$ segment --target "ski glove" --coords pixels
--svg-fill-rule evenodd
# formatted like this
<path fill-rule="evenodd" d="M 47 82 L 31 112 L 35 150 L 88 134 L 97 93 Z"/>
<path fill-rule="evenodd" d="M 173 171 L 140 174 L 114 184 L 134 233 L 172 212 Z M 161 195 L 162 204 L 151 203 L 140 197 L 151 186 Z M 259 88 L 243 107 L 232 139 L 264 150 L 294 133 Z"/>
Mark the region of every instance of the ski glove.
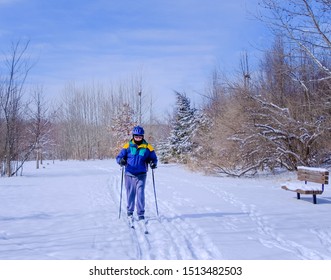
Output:
<path fill-rule="evenodd" d="M 120 162 L 120 166 L 125 166 L 127 163 L 126 159 L 122 158 L 121 158 Z"/>
<path fill-rule="evenodd" d="M 157 165 L 155 163 L 151 162 L 150 165 L 151 169 L 153 169 L 157 168 Z"/>

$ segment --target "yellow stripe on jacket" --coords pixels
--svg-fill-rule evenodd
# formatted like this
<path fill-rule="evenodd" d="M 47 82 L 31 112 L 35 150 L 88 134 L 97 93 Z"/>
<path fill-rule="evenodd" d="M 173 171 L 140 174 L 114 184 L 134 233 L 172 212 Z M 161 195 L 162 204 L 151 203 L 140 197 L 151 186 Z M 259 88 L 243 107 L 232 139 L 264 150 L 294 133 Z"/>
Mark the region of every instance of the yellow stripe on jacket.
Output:
<path fill-rule="evenodd" d="M 150 144 L 142 144 L 137 147 L 138 149 L 142 148 L 146 148 L 150 150 L 150 151 L 154 151 L 154 149 L 152 145 Z M 123 149 L 128 149 L 130 145 L 130 142 L 128 142 L 123 145 Z"/>

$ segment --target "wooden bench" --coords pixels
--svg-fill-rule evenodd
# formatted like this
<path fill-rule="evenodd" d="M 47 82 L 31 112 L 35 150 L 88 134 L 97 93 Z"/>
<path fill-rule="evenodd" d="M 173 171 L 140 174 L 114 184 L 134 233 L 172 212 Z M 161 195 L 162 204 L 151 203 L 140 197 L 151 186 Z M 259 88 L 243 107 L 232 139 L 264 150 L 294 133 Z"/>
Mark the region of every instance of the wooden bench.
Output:
<path fill-rule="evenodd" d="M 300 195 L 303 194 L 313 195 L 313 203 L 316 204 L 317 202 L 316 195 L 321 195 L 324 191 L 324 186 L 328 183 L 329 173 L 327 169 L 310 167 L 299 166 L 297 173 L 297 180 L 306 182 L 303 184 L 300 182 L 287 182 L 282 185 L 281 188 L 290 191 L 297 192 L 297 199 L 300 199 Z M 307 183 L 310 182 L 310 184 Z"/>

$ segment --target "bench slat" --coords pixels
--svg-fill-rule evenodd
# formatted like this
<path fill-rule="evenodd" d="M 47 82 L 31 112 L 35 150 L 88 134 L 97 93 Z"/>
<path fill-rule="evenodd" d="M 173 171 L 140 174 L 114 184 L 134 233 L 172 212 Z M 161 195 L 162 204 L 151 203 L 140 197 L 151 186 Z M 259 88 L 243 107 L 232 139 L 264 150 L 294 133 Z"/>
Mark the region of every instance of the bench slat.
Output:
<path fill-rule="evenodd" d="M 304 194 L 315 194 L 318 195 L 316 194 L 321 194 L 324 192 L 322 191 L 307 190 L 301 190 L 300 189 L 296 190 L 297 193 Z"/>
<path fill-rule="evenodd" d="M 302 170 L 312 172 L 329 172 L 328 169 L 315 167 L 299 166 L 297 168 L 298 170 Z"/>
<path fill-rule="evenodd" d="M 303 181 L 313 182 L 323 184 L 328 184 L 328 176 L 322 175 L 308 174 L 304 174 L 298 173 L 298 180 Z"/>
<path fill-rule="evenodd" d="M 303 181 L 313 182 L 323 184 L 328 184 L 329 176 L 329 172 L 326 170 L 321 169 L 317 168 L 316 169 L 312 168 L 308 168 L 298 167 L 298 171 L 297 174 L 298 180 Z"/>

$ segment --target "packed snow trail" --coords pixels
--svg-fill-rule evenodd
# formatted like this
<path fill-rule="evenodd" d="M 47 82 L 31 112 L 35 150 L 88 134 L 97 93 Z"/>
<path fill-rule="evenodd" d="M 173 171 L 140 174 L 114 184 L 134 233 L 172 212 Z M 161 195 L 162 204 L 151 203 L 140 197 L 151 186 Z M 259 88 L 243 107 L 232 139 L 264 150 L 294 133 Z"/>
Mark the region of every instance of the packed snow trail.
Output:
<path fill-rule="evenodd" d="M 178 165 L 161 165 L 155 171 L 155 179 L 160 216 L 156 215 L 152 178 L 149 172 L 146 187 L 146 214 L 149 234 L 145 234 L 143 226 L 135 222 L 135 229 L 130 229 L 127 222 L 125 207 L 125 191 L 123 191 L 122 216 L 118 218 L 120 192 L 121 170 L 114 160 L 102 161 L 66 161 L 44 164 L 44 168 L 35 171 L 33 163 L 27 163 L 23 177 L 0 178 L 0 259 L 116 259 L 149 260 L 186 259 L 331 259 L 331 222 L 329 218 L 331 202 L 329 187 L 318 199 L 318 204 L 313 205 L 310 197 L 304 197 L 299 201 L 290 193 L 280 189 L 280 183 L 284 180 L 293 178 L 293 174 L 263 176 L 255 179 L 243 179 L 212 177 L 191 172 Z"/>

